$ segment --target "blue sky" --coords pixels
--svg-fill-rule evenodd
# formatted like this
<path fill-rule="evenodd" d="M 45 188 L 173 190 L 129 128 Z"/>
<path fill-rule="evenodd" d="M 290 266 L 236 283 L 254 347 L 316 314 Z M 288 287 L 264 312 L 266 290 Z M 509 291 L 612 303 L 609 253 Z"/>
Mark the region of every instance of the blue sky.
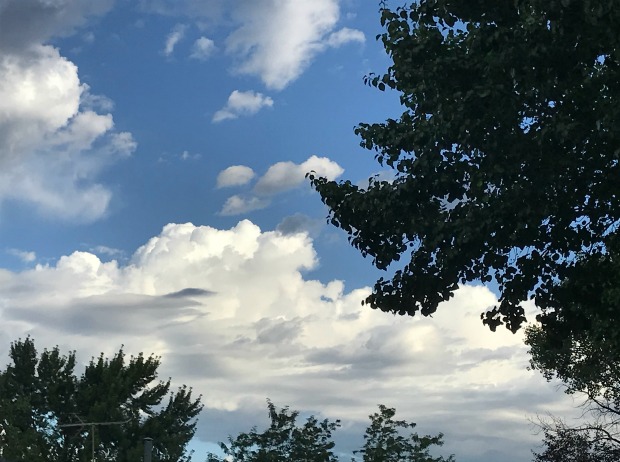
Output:
<path fill-rule="evenodd" d="M 573 403 L 527 367 L 527 354 L 520 335 L 488 332 L 479 321 L 479 313 L 494 303 L 496 295 L 485 287 L 466 286 L 431 319 L 396 318 L 359 306 L 379 272 L 347 245 L 346 236 L 324 223 L 327 212 L 303 176 L 309 170 L 362 183 L 372 174 L 390 175 L 375 164 L 372 153 L 361 149 L 352 128 L 359 122 L 381 121 L 399 114 L 398 95 L 370 89 L 361 82 L 365 73 L 384 71 L 390 62 L 375 37 L 380 32 L 378 3 L 359 0 L 0 0 L 0 318 L 0 353 L 5 354 L 12 339 L 31 334 L 39 345 L 75 349 L 86 359 L 102 350 L 110 354 L 124 344 L 128 351 L 162 354 L 162 374 L 202 392 L 206 404 L 194 446 L 200 448 L 264 421 L 266 397 L 281 405 L 343 420 L 342 451 L 358 443 L 368 416 L 379 402 L 396 408 L 400 417 L 418 422 L 420 432 L 445 432 L 446 452 L 456 454 L 458 461 L 528 460 L 539 439 L 528 419 L 547 412 L 567 413 Z M 190 287 L 192 296 L 172 296 Z"/>

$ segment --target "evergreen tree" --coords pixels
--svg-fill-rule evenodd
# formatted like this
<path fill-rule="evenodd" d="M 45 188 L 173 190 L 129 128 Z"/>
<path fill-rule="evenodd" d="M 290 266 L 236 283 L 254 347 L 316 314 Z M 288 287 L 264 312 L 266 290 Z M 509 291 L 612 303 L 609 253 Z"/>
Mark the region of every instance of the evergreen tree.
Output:
<path fill-rule="evenodd" d="M 11 363 L 0 374 L 0 421 L 6 434 L 0 441 L 3 457 L 9 460 L 35 462 L 84 462 L 92 460 L 93 451 L 96 461 L 133 462 L 142 458 L 144 437 L 153 437 L 155 447 L 154 460 L 177 462 L 191 459 L 185 448 L 195 432 L 196 418 L 202 408 L 199 397 L 193 399 L 191 389 L 183 386 L 173 393 L 170 389 L 171 382 L 158 380 L 157 375 L 160 358 L 153 356 L 146 357 L 141 353 L 128 359 L 122 348 L 110 359 L 100 356 L 91 360 L 80 377 L 75 374 L 76 358 L 75 351 L 62 356 L 58 347 L 38 353 L 31 338 L 12 342 L 10 350 Z"/>

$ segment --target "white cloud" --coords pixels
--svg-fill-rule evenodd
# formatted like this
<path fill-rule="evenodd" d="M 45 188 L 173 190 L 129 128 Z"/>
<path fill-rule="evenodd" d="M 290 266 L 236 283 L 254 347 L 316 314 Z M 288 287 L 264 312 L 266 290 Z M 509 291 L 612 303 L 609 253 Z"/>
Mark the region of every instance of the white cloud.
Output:
<path fill-rule="evenodd" d="M 181 24 L 177 24 L 169 34 L 167 35 L 163 52 L 165 56 L 169 56 L 173 53 L 174 49 L 180 40 L 181 41 L 184 37 L 187 29 L 187 25 Z"/>
<path fill-rule="evenodd" d="M 137 148 L 137 143 L 134 139 L 131 133 L 127 132 L 118 132 L 110 135 L 110 142 L 108 146 L 108 152 L 117 153 L 123 156 L 127 156 L 134 152 Z"/>
<path fill-rule="evenodd" d="M 111 197 L 110 191 L 94 181 L 104 167 L 133 151 L 137 146 L 130 133 L 114 133 L 112 115 L 95 113 L 94 106 L 106 106 L 105 99 L 90 98 L 88 87 L 80 83 L 76 66 L 59 54 L 58 50 L 50 46 L 38 45 L 23 53 L 5 53 L 0 56 L 0 202 L 11 200 L 33 204 L 41 213 L 62 219 L 76 221 L 92 221 L 104 215 Z"/>
<path fill-rule="evenodd" d="M 214 41 L 203 36 L 197 39 L 194 43 L 192 47 L 192 51 L 189 58 L 200 60 L 206 60 L 215 52 L 216 48 Z"/>
<path fill-rule="evenodd" d="M 245 197 L 239 195 L 235 195 L 228 198 L 224 204 L 220 212 L 220 215 L 227 216 L 232 216 L 247 213 L 251 211 L 263 209 L 269 205 L 269 200 L 264 199 L 253 196 Z"/>
<path fill-rule="evenodd" d="M 273 100 L 269 97 L 257 92 L 251 91 L 244 91 L 234 90 L 229 97 L 226 105 L 215 113 L 212 120 L 215 123 L 231 119 L 235 119 L 241 116 L 247 116 L 255 114 L 261 109 L 265 107 L 273 107 Z"/>
<path fill-rule="evenodd" d="M 7 250 L 7 253 L 14 256 L 18 258 L 23 262 L 26 263 L 30 263 L 35 261 L 36 259 L 36 253 L 32 251 L 25 251 L 17 249 L 11 248 Z"/>
<path fill-rule="evenodd" d="M 82 360 L 103 351 L 109 355 L 123 345 L 128 353 L 154 353 L 162 355 L 161 375 L 192 386 L 207 403 L 197 437 L 210 441 L 225 440 L 226 432 L 236 433 L 264 423 L 247 417 L 264 414 L 264 399 L 269 396 L 275 403 L 344 420 L 347 426 L 339 431 L 346 439 L 358 441 L 367 416 L 379 402 L 397 408 L 399 417 L 417 422 L 422 433 L 443 431 L 446 435 L 445 453 L 455 452 L 460 460 L 492 460 L 485 452 L 500 451 L 508 462 L 526 459 L 538 436 L 533 435 L 526 417 L 549 409 L 566 410 L 566 400 L 536 373 L 526 370 L 527 357 L 521 336 L 501 330 L 493 334 L 481 325 L 478 312 L 497 301 L 486 287 L 462 287 L 451 301 L 442 305 L 432 319 L 397 317 L 359 306 L 368 288 L 345 291 L 342 281 L 319 282 L 304 275 L 318 264 L 312 241 L 305 233 L 264 232 L 247 220 L 228 230 L 188 224 L 170 224 L 136 251 L 128 264 L 102 261 L 92 253 L 78 252 L 60 258 L 56 264 L 18 272 L 0 271 L 0 353 L 6 355 L 10 341 L 30 333 L 41 349 L 59 344 L 64 351 L 76 349 Z"/>
<path fill-rule="evenodd" d="M 233 2 L 217 0 L 141 0 L 142 7 L 151 12 L 168 15 L 194 18 L 197 26 L 206 28 L 224 24 L 229 28 L 224 43 L 224 52 L 233 59 L 232 71 L 240 74 L 256 76 L 271 90 L 281 90 L 299 77 L 310 65 L 317 55 L 332 47 L 338 47 L 351 42 L 365 42 L 365 37 L 361 31 L 349 28 L 336 29 L 340 19 L 340 5 L 343 0 L 314 0 L 310 1 L 290 0 L 240 0 Z M 203 43 L 197 45 L 211 52 L 213 47 L 207 38 Z M 201 52 L 193 51 L 192 57 L 202 56 Z"/>
<path fill-rule="evenodd" d="M 337 48 L 345 44 L 354 42 L 361 43 L 365 43 L 365 36 L 363 32 L 359 30 L 347 28 L 346 27 L 330 34 L 326 42 L 328 46 Z"/>
<path fill-rule="evenodd" d="M 40 133 L 58 130 L 72 117 L 77 113 L 81 94 L 83 89 L 80 85 L 75 65 L 59 55 L 57 50 L 49 46 L 41 46 L 27 56 L 5 54 L 0 57 L 0 123 L 4 129 L 3 138 L 10 136 L 10 145 L 24 143 L 33 138 L 40 138 Z M 24 120 L 33 121 L 29 124 L 23 124 Z M 8 125 L 19 130 L 8 129 Z"/>
<path fill-rule="evenodd" d="M 226 39 L 226 50 L 240 61 L 235 69 L 241 73 L 259 76 L 268 88 L 279 90 L 285 87 L 299 76 L 309 65 L 315 55 L 325 48 L 325 39 L 338 22 L 339 16 L 338 0 L 288 1 L 267 0 L 260 2 L 245 2 L 235 10 L 235 17 L 241 25 Z"/>
<path fill-rule="evenodd" d="M 218 174 L 216 182 L 216 187 L 221 188 L 244 185 L 250 182 L 254 178 L 255 174 L 251 168 L 243 165 L 234 165 L 223 170 Z"/>
<path fill-rule="evenodd" d="M 302 184 L 305 180 L 305 176 L 308 172 L 313 171 L 322 176 L 332 179 L 339 177 L 344 171 L 337 163 L 325 157 L 318 157 L 314 155 L 299 165 L 289 161 L 285 162 L 279 162 L 269 167 L 267 171 L 258 181 L 254 189 L 256 193 L 268 195 L 275 194 L 294 188 Z"/>
<path fill-rule="evenodd" d="M 56 48 L 43 44 L 51 38 L 72 34 L 92 17 L 106 12 L 113 6 L 113 0 L 64 0 L 60 1 L 38 0 L 2 0 L 0 4 L 0 205 L 6 201 L 17 201 L 34 206 L 39 212 L 55 218 L 76 221 L 92 221 L 105 214 L 111 197 L 110 191 L 102 185 L 96 183 L 96 178 L 103 168 L 134 150 L 137 145 L 129 133 L 117 133 L 113 131 L 112 102 L 105 97 L 93 95 L 88 86 L 80 82 L 77 66 L 59 54 Z"/>
<path fill-rule="evenodd" d="M 258 179 L 253 189 L 253 195 L 235 195 L 228 198 L 221 209 L 220 214 L 229 216 L 238 215 L 252 211 L 265 208 L 271 204 L 271 198 L 266 196 L 272 196 L 298 187 L 304 183 L 306 173 L 314 171 L 321 175 L 334 180 L 345 171 L 335 162 L 325 157 L 312 156 L 299 165 L 290 161 L 277 163 L 269 167 L 266 173 Z M 247 166 L 232 166 L 219 173 L 217 180 L 217 187 L 238 186 L 248 184 L 254 176 L 254 171 Z"/>

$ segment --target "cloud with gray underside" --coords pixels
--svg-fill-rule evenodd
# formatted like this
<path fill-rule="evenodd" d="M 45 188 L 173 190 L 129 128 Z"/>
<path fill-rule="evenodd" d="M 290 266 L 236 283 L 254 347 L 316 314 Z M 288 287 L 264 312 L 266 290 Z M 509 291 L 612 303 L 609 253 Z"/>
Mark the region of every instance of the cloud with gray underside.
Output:
<path fill-rule="evenodd" d="M 124 265 L 114 260 L 105 262 L 91 252 L 77 252 L 61 257 L 56 263 L 16 272 L 4 271 L 0 276 L 0 290 L 5 301 L 0 316 L 0 354 L 5 354 L 15 332 L 29 332 L 41 347 L 58 345 L 64 350 L 77 350 L 80 361 L 102 352 L 112 354 L 123 344 L 126 352 L 162 355 L 161 375 L 192 386 L 196 393 L 202 393 L 206 408 L 197 436 L 205 441 L 223 440 L 227 435 L 205 431 L 213 428 L 212 415 L 226 416 L 229 433 L 237 433 L 262 422 L 245 419 L 263 413 L 266 396 L 281 405 L 345 420 L 351 428 L 364 424 L 378 402 L 397 407 L 400 417 L 418 422 L 424 430 L 446 432 L 446 451 L 463 455 L 460 460 L 489 461 L 487 452 L 516 448 L 504 460 L 512 462 L 523 459 L 536 440 L 525 417 L 564 406 L 563 397 L 534 372 L 526 369 L 528 356 L 521 337 L 507 331 L 489 332 L 480 324 L 480 310 L 498 303 L 495 295 L 483 286 L 464 286 L 430 318 L 398 318 L 359 305 L 369 293 L 369 287 L 346 287 L 342 281 L 317 281 L 308 276 L 319 263 L 312 239 L 306 232 L 289 234 L 276 230 L 263 230 L 246 219 L 228 229 L 171 223 L 137 249 Z M 343 438 L 350 442 L 353 435 L 344 430 Z"/>

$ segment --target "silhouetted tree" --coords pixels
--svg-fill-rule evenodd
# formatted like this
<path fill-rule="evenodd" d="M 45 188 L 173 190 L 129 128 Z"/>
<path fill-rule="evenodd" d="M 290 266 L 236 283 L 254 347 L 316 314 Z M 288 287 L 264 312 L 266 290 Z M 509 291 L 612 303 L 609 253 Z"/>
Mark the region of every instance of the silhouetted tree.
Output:
<path fill-rule="evenodd" d="M 371 178 L 366 188 L 348 181 L 334 182 L 310 173 L 311 182 L 329 209 L 329 221 L 349 234 L 351 244 L 383 271 L 403 258 L 407 261 L 389 279 L 379 278 L 366 302 L 373 308 L 403 315 L 430 315 L 465 282 L 494 280 L 500 295 L 498 305 L 483 315 L 483 322 L 493 329 L 502 323 L 515 332 L 525 320 L 522 302 L 532 298 L 543 311 L 552 303 L 557 285 L 568 277 L 588 277 L 572 271 L 575 261 L 590 260 L 606 255 L 620 228 L 620 33 L 620 9 L 614 0 L 523 0 L 503 2 L 492 0 L 422 0 L 391 10 L 382 1 L 381 22 L 385 29 L 379 37 L 393 63 L 384 75 L 368 75 L 366 82 L 377 89 L 398 91 L 405 112 L 382 123 L 361 123 L 356 129 L 363 147 L 374 151 L 379 164 L 393 168 L 394 181 Z M 593 263 L 591 270 L 598 286 L 617 286 L 617 279 Z"/>
<path fill-rule="evenodd" d="M 197 416 L 202 408 L 199 397 L 193 399 L 191 389 L 184 386 L 174 392 L 170 392 L 170 381 L 159 381 L 156 374 L 161 360 L 154 356 L 146 357 L 141 353 L 128 359 L 122 349 L 110 359 L 100 356 L 91 360 L 80 377 L 75 375 L 76 359 L 74 351 L 62 356 L 58 347 L 38 353 L 31 338 L 11 343 L 10 354 L 11 363 L 0 374 L 0 422 L 7 434 L 0 441 L 3 456 L 10 460 L 34 462 L 85 462 L 91 460 L 93 436 L 96 460 L 106 461 L 133 462 L 143 457 L 143 437 L 152 437 L 156 444 L 155 460 L 170 461 L 188 461 L 187 444 L 194 435 Z M 119 425 L 96 425 L 92 435 L 90 426 L 64 426 L 81 422 L 123 422 Z"/>
<path fill-rule="evenodd" d="M 222 458 L 214 454 L 208 454 L 207 462 L 221 462 L 225 461 L 238 462 L 335 462 L 339 460 L 334 451 L 335 445 L 331 436 L 340 426 L 340 421 L 318 420 L 313 416 L 307 418 L 304 424 L 297 425 L 298 411 L 290 411 L 288 407 L 278 410 L 272 402 L 268 400 L 268 411 L 271 425 L 260 433 L 255 426 L 247 433 L 242 433 L 235 437 L 229 437 L 228 444 L 220 443 L 225 456 Z M 416 433 L 402 435 L 400 431 L 413 429 L 416 424 L 403 421 L 393 420 L 395 409 L 379 405 L 379 412 L 370 416 L 371 422 L 364 436 L 365 442 L 363 447 L 354 453 L 361 455 L 363 462 L 454 462 L 453 455 L 448 458 L 430 456 L 430 448 L 443 445 L 441 434 L 434 436 L 420 436 Z"/>

